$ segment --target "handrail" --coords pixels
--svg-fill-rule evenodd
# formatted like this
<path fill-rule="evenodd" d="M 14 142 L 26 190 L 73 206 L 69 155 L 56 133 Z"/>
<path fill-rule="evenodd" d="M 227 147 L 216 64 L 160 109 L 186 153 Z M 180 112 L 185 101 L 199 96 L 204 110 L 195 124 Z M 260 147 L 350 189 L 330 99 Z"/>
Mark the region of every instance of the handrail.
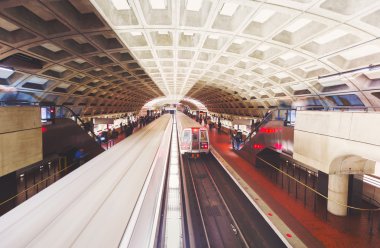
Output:
<path fill-rule="evenodd" d="M 0 101 L 0 106 L 6 106 L 10 104 L 18 104 L 36 106 L 41 106 L 50 105 L 56 107 L 61 107 L 69 111 L 71 114 L 75 119 L 75 120 L 79 120 L 80 124 L 79 126 L 83 127 L 84 129 L 85 125 L 85 122 L 81 119 L 79 115 L 75 113 L 72 109 L 67 106 L 63 104 L 61 105 L 57 105 L 53 103 L 45 102 L 37 102 L 21 101 L 16 100 L 12 101 Z M 97 136 L 91 128 L 90 130 L 86 130 L 86 131 L 90 131 L 92 137 L 97 141 Z"/>
<path fill-rule="evenodd" d="M 71 109 L 65 105 L 56 105 L 56 106 L 65 108 L 66 109 L 72 114 L 77 121 L 78 119 L 80 123 L 81 123 L 84 129 L 85 125 L 85 122 Z M 90 132 L 95 140 L 96 142 L 97 140 L 97 136 L 92 129 L 87 130 L 85 131 L 90 131 Z"/>
<path fill-rule="evenodd" d="M 370 110 L 377 111 L 375 110 L 380 110 L 380 107 L 378 106 L 300 106 L 296 107 L 297 112 L 298 111 L 311 110 L 330 111 L 336 111 L 338 110 L 343 111 L 362 110 L 366 112 L 367 112 Z"/>
<path fill-rule="evenodd" d="M 380 202 L 375 199 L 374 198 L 367 195 L 363 193 L 362 192 L 362 197 L 363 197 L 369 200 L 370 203 L 375 202 L 377 206 L 380 206 Z"/>
<path fill-rule="evenodd" d="M 256 135 L 262 126 L 266 124 L 271 120 L 273 119 L 273 113 L 283 110 L 288 111 L 294 110 L 296 109 L 286 108 L 273 108 L 275 109 L 270 109 L 268 115 L 264 117 L 260 123 L 252 130 L 251 131 L 246 137 L 243 141 L 242 144 L 243 146 L 247 144 L 247 142 L 251 140 L 252 137 Z"/>
<path fill-rule="evenodd" d="M 323 194 L 317 191 L 313 188 L 299 180 L 295 177 L 284 171 L 283 171 L 280 169 L 275 165 L 262 159 L 263 158 L 258 157 L 257 159 L 261 161 L 271 167 L 278 172 L 291 179 L 296 183 L 300 184 L 301 185 L 323 198 L 334 203 L 334 204 L 356 210 L 363 211 L 380 211 L 380 207 L 374 208 L 362 208 L 358 207 L 350 206 L 346 204 L 341 202 L 334 199 L 329 198 Z"/>
<path fill-rule="evenodd" d="M 264 117 L 260 123 L 252 130 L 251 131 L 246 137 L 243 142 L 243 145 L 245 145 L 251 138 L 257 134 L 259 129 L 265 124 L 268 123 L 269 119 L 272 119 L 274 110 L 272 110 L 268 115 Z"/>

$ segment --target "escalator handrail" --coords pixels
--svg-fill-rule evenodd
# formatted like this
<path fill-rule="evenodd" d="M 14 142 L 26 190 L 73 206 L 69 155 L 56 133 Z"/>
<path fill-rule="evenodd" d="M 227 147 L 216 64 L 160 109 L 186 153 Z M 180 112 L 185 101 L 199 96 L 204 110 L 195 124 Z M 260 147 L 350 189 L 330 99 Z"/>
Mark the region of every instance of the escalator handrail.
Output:
<path fill-rule="evenodd" d="M 246 137 L 243 142 L 243 145 L 245 145 L 251 138 L 257 134 L 259 129 L 265 124 L 269 122 L 268 121 L 272 119 L 273 113 L 275 111 L 280 109 L 276 108 L 269 112 L 269 114 L 263 118 L 261 122 L 252 130 L 251 131 Z"/>
<path fill-rule="evenodd" d="M 85 122 L 80 118 L 78 114 L 77 114 L 70 108 L 65 105 L 56 105 L 56 106 L 65 108 L 66 109 L 78 120 L 79 120 L 79 121 L 84 128 L 85 126 Z M 91 128 L 90 130 L 89 130 L 92 135 L 92 136 L 95 140 L 96 142 L 97 140 L 97 136 Z"/>

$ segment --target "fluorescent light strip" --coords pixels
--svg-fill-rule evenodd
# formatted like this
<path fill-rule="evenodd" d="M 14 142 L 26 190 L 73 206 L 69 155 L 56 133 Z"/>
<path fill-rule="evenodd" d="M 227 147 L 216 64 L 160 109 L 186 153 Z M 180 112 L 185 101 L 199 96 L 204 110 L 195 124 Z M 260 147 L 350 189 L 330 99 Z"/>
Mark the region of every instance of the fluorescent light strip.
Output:
<path fill-rule="evenodd" d="M 149 0 L 150 4 L 152 9 L 162 10 L 167 8 L 167 1 L 165 0 Z"/>
<path fill-rule="evenodd" d="M 213 40 L 219 39 L 219 36 L 215 34 L 212 34 L 207 37 L 210 39 L 215 39 Z"/>
<path fill-rule="evenodd" d="M 204 0 L 186 0 L 186 10 L 195 11 L 199 11 L 202 5 L 203 1 Z"/>
<path fill-rule="evenodd" d="M 380 188 L 380 179 L 378 179 L 378 178 L 366 175 L 365 176 L 364 174 L 363 179 L 364 182 L 374 186 L 378 188 Z"/>
<path fill-rule="evenodd" d="M 182 33 L 186 36 L 192 36 L 195 34 L 193 32 L 189 31 L 185 31 Z"/>
<path fill-rule="evenodd" d="M 220 12 L 220 15 L 231 16 L 233 16 L 237 9 L 239 5 L 235 3 L 231 2 L 225 2 Z"/>
<path fill-rule="evenodd" d="M 142 32 L 138 31 L 133 31 L 129 33 L 133 36 L 141 36 L 142 34 Z"/>
<path fill-rule="evenodd" d="M 265 22 L 271 17 L 275 14 L 275 11 L 268 9 L 265 9 L 261 10 L 258 14 L 254 16 L 253 21 L 260 23 L 264 23 Z"/>
<path fill-rule="evenodd" d="M 303 18 L 296 20 L 295 22 L 288 26 L 285 30 L 289 32 L 293 33 L 306 26 L 307 25 L 312 22 L 311 20 Z"/>
<path fill-rule="evenodd" d="M 0 78 L 6 79 L 14 73 L 14 70 L 13 70 L 9 68 L 0 67 Z"/>
<path fill-rule="evenodd" d="M 240 45 L 246 42 L 244 41 L 246 40 L 239 38 L 235 38 L 233 41 L 234 44 L 239 44 Z"/>
<path fill-rule="evenodd" d="M 288 52 L 284 54 L 279 57 L 284 60 L 288 60 L 293 58 L 297 56 L 297 54 L 293 52 Z"/>
<path fill-rule="evenodd" d="M 262 45 L 261 45 L 256 49 L 263 52 L 269 50 L 271 47 L 269 45 L 264 44 Z"/>
<path fill-rule="evenodd" d="M 334 31 L 325 34 L 313 40 L 317 43 L 322 45 L 334 40 L 338 39 L 346 35 L 347 33 L 348 32 L 339 29 L 335 30 L 332 30 Z"/>
<path fill-rule="evenodd" d="M 127 1 L 128 0 L 111 0 L 112 3 L 116 10 L 130 10 L 131 8 Z"/>

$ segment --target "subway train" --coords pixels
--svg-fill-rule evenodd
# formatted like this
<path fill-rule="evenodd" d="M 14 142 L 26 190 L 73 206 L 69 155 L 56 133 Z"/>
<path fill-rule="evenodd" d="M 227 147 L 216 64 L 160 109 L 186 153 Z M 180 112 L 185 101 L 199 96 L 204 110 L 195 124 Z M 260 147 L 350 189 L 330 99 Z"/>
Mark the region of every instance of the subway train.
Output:
<path fill-rule="evenodd" d="M 210 149 L 209 142 L 208 130 L 184 114 L 178 112 L 177 116 L 178 130 L 180 138 L 180 150 L 181 154 L 186 154 L 192 157 L 199 157 L 200 154 L 208 154 Z"/>

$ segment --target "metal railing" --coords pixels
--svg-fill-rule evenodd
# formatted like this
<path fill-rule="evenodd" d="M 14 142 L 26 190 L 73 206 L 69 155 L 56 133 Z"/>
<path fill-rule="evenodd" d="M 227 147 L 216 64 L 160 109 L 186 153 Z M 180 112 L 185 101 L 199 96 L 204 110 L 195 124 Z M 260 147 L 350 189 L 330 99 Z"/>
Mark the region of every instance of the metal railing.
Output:
<path fill-rule="evenodd" d="M 74 119 L 75 123 L 79 125 L 82 129 L 89 133 L 91 137 L 95 139 L 98 142 L 97 136 L 92 129 L 93 128 L 87 128 L 88 126 L 80 117 L 76 112 L 69 107 L 65 105 L 56 105 L 52 103 L 42 102 L 17 101 L 0 101 L 0 106 L 50 106 L 54 106 L 55 108 L 55 114 L 56 112 L 55 118 L 69 118 L 71 117 L 66 114 L 69 113 Z M 66 111 L 61 111 L 64 109 Z"/>
<path fill-rule="evenodd" d="M 50 159 L 46 159 L 32 165 L 26 168 L 20 170 L 16 172 L 17 178 L 17 194 L 1 202 L 0 203 L 0 215 L 4 214 L 46 188 L 54 183 L 58 180 L 65 176 L 85 162 L 85 158 L 80 160 L 76 160 L 69 164 L 68 163 L 67 157 L 61 156 L 57 156 Z"/>
<path fill-rule="evenodd" d="M 358 112 L 356 111 L 363 112 L 375 112 L 380 110 L 380 107 L 374 106 L 369 107 L 367 106 L 299 106 L 295 108 L 298 111 L 314 110 L 325 111 L 334 111 L 353 112 Z"/>
<path fill-rule="evenodd" d="M 255 126 L 242 142 L 241 147 L 242 147 L 248 143 L 259 131 L 262 127 L 270 121 L 275 120 L 279 120 L 284 121 L 284 125 L 288 125 L 292 126 L 295 122 L 295 118 L 294 119 L 293 116 L 292 112 L 294 112 L 294 118 L 295 116 L 296 110 L 297 109 L 291 109 L 275 108 L 277 109 L 273 109 L 269 110 L 268 114 Z"/>
<path fill-rule="evenodd" d="M 368 235 L 374 235 L 374 227 L 376 227 L 375 221 L 378 221 L 377 227 L 380 231 L 380 208 L 376 207 L 370 208 L 365 208 L 344 204 L 331 199 L 318 191 L 317 187 L 319 183 L 319 178 L 317 173 L 299 165 L 294 162 L 284 161 L 275 164 L 267 161 L 259 156 L 255 164 L 261 169 L 265 176 L 269 177 L 271 181 L 291 195 L 297 200 L 302 200 L 305 208 L 311 209 L 317 216 L 326 221 L 330 218 L 336 218 L 333 215 L 328 213 L 327 208 L 327 202 L 330 201 L 338 205 L 346 207 L 349 215 L 352 211 L 367 214 L 368 228 Z M 362 198 L 366 197 L 362 194 Z"/>

